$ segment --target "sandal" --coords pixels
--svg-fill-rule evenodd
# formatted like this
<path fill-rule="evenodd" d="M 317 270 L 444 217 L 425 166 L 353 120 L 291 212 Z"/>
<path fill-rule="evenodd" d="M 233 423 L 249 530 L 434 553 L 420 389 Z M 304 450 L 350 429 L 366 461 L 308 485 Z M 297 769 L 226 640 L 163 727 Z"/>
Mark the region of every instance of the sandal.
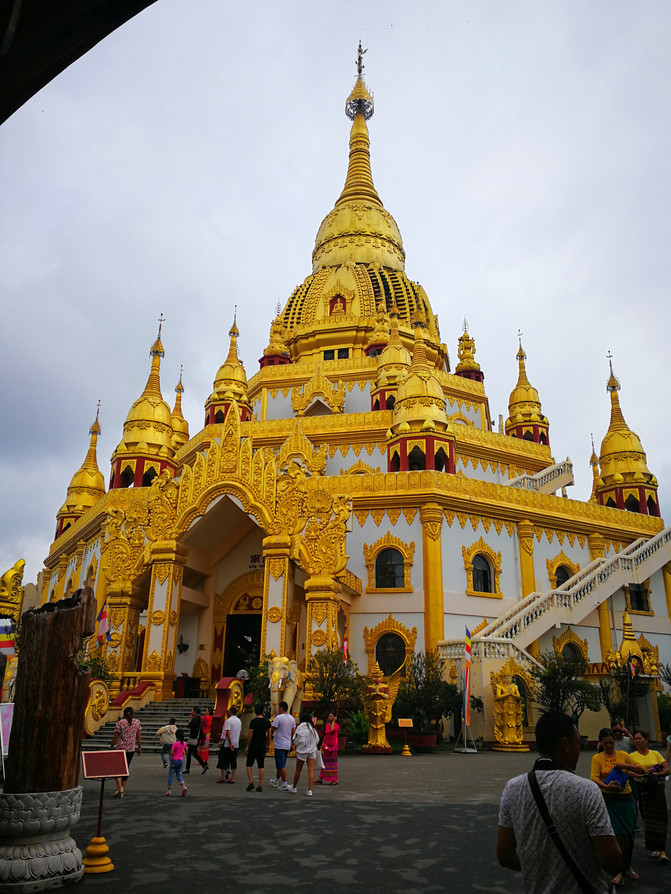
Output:
<path fill-rule="evenodd" d="M 663 851 L 660 856 L 660 863 L 663 864 L 668 864 L 669 862 L 669 858 Z"/>
<path fill-rule="evenodd" d="M 630 867 L 627 871 L 626 874 L 629 879 L 634 880 L 639 880 L 639 874 L 637 873 Z"/>
<path fill-rule="evenodd" d="M 624 885 L 624 880 L 621 873 L 618 873 L 615 877 L 610 880 L 610 884 L 617 887 Z"/>

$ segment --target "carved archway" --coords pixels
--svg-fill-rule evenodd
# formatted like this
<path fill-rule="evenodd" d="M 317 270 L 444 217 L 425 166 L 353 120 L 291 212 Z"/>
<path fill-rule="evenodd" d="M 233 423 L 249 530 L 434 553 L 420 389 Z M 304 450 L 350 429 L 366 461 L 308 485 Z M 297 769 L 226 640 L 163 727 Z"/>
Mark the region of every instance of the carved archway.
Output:
<path fill-rule="evenodd" d="M 586 661 L 588 661 L 588 643 L 587 639 L 581 640 L 570 627 L 559 637 L 553 637 L 553 647 L 557 657 L 562 657 L 565 646 L 569 644 L 575 647 Z"/>
<path fill-rule="evenodd" d="M 477 596 L 503 598 L 500 586 L 501 562 L 501 552 L 495 551 L 481 538 L 469 547 L 462 546 L 462 553 L 467 579 L 466 594 L 470 596 Z M 473 584 L 473 562 L 477 555 L 483 556 L 490 566 L 492 581 L 492 592 L 475 591 Z"/>
<path fill-rule="evenodd" d="M 388 593 L 390 588 L 377 588 L 375 584 L 375 562 L 378 555 L 385 549 L 397 549 L 403 558 L 404 574 L 404 582 L 402 588 L 393 588 L 392 592 L 407 593 L 413 592 L 411 581 L 411 572 L 415 550 L 415 542 L 406 543 L 387 531 L 385 535 L 372 544 L 364 544 L 363 551 L 368 573 L 368 582 L 365 589 L 366 593 Z"/>
<path fill-rule="evenodd" d="M 209 676 L 211 685 L 216 685 L 222 675 L 222 671 L 228 616 L 234 612 L 239 614 L 248 612 L 261 613 L 263 606 L 263 597 L 264 575 L 263 570 L 256 570 L 242 575 L 229 583 L 222 593 L 215 595 L 212 624 L 212 644 L 210 670 Z M 267 621 L 264 616 L 262 622 L 264 629 Z M 247 596 L 246 605 L 240 604 Z"/>
<path fill-rule="evenodd" d="M 571 577 L 580 571 L 580 565 L 571 561 L 562 550 L 553 559 L 546 559 L 546 563 L 551 589 L 557 589 L 557 575 L 558 569 L 562 566 L 567 567 L 571 572 Z"/>

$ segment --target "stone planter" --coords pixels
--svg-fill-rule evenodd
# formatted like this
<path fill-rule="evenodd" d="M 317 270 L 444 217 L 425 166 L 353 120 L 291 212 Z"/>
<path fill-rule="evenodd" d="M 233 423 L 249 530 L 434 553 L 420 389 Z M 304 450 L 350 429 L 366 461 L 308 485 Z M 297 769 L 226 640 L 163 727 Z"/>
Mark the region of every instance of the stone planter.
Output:
<path fill-rule="evenodd" d="M 75 842 L 70 836 L 70 830 L 79 820 L 82 798 L 82 788 L 78 787 L 64 791 L 35 793 L 0 793 L 0 892 L 18 891 L 33 892 L 77 882 L 83 877 L 82 855 Z"/>

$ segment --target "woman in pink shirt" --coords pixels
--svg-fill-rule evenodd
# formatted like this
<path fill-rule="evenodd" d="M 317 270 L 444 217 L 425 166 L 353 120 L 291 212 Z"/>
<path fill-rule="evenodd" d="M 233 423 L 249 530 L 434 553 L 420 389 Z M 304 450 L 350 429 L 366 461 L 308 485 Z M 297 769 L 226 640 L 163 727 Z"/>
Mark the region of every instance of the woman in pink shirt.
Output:
<path fill-rule="evenodd" d="M 168 778 L 168 787 L 166 792 L 166 796 L 171 796 L 171 789 L 174 775 L 176 775 L 177 781 L 182 785 L 181 795 L 185 796 L 188 790 L 183 779 L 182 771 L 184 756 L 188 748 L 185 738 L 184 730 L 180 728 L 176 732 L 176 739 L 171 748 L 170 766 Z"/>

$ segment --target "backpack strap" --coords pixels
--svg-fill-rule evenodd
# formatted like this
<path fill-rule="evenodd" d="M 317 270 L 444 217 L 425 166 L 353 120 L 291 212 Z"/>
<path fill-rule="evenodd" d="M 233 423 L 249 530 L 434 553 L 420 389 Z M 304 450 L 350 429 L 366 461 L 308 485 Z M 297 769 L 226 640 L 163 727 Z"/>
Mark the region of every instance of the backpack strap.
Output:
<path fill-rule="evenodd" d="M 532 794 L 548 832 L 557 849 L 576 880 L 582 894 L 594 894 L 594 888 L 579 869 L 563 843 L 553 822 L 539 786 L 534 768 L 527 775 Z"/>

